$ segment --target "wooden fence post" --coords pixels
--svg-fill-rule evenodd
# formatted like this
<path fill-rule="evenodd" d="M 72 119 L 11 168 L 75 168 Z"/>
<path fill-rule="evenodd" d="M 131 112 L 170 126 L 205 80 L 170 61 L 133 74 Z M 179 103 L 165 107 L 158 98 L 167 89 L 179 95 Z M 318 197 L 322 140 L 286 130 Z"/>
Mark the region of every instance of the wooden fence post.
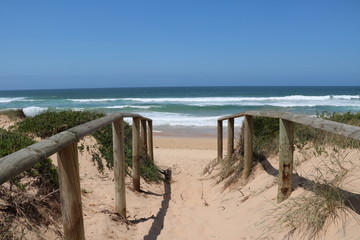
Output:
<path fill-rule="evenodd" d="M 229 118 L 228 121 L 228 130 L 227 147 L 227 155 L 228 159 L 231 159 L 233 154 L 234 148 L 234 118 Z"/>
<path fill-rule="evenodd" d="M 277 202 L 279 203 L 287 199 L 291 195 L 292 189 L 292 181 L 293 159 L 293 153 L 294 149 L 293 145 L 294 127 L 294 123 L 290 121 L 279 119 L 280 128 L 279 139 L 279 164 L 278 187 L 278 191 Z"/>
<path fill-rule="evenodd" d="M 253 154 L 253 117 L 249 115 L 245 115 L 243 125 L 244 123 L 244 177 L 246 180 L 249 176 L 252 168 Z"/>
<path fill-rule="evenodd" d="M 146 157 L 148 152 L 147 141 L 147 120 L 141 119 L 141 155 Z"/>
<path fill-rule="evenodd" d="M 123 118 L 115 120 L 112 124 L 113 140 L 113 150 L 114 172 L 115 194 L 115 211 L 120 214 L 126 219 L 126 203 L 125 180 L 125 176 L 126 172 L 125 170 L 126 166 L 125 163 L 124 140 L 124 129 Z"/>
<path fill-rule="evenodd" d="M 133 182 L 133 186 L 135 191 L 140 191 L 140 141 L 140 119 L 139 117 L 135 117 L 133 118 L 132 131 L 132 168 Z"/>
<path fill-rule="evenodd" d="M 148 135 L 147 139 L 148 141 L 148 154 L 151 161 L 154 162 L 153 147 L 153 131 L 152 122 L 150 119 L 148 122 L 148 133 L 147 131 Z"/>
<path fill-rule="evenodd" d="M 217 129 L 217 151 L 218 155 L 217 159 L 219 163 L 223 158 L 223 122 L 222 120 L 218 120 Z"/>
<path fill-rule="evenodd" d="M 64 239 L 68 240 L 85 239 L 84 230 L 81 196 L 79 169 L 78 154 L 77 143 L 72 143 L 65 147 L 57 153 L 58 170 L 59 174 L 60 192 L 61 203 L 63 223 L 64 233 Z"/>

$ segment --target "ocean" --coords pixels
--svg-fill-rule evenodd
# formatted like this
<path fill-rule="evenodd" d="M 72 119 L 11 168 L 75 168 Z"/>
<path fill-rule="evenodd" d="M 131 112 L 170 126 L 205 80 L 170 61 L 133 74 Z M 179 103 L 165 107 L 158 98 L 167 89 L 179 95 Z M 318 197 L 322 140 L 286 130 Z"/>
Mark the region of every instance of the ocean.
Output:
<path fill-rule="evenodd" d="M 153 119 L 154 128 L 159 127 L 176 127 L 180 126 L 209 127 L 214 127 L 217 123 L 216 119 L 221 116 L 251 110 L 259 110 L 284 111 L 314 115 L 324 112 L 360 112 L 360 86 L 352 87 L 344 87 L 174 87 L 128 88 L 86 89 L 25 90 L 7 91 L 0 91 L 0 110 L 13 109 L 23 109 L 26 115 L 33 116 L 45 110 L 61 110 L 65 109 L 82 110 L 94 110 L 107 113 L 116 112 L 126 112 L 137 113 Z"/>

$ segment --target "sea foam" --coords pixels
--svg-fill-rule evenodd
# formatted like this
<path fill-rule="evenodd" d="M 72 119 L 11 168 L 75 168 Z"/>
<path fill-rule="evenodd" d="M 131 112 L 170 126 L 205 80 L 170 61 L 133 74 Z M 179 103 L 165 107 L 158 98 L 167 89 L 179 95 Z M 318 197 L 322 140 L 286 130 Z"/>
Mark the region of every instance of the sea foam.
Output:
<path fill-rule="evenodd" d="M 31 117 L 35 116 L 47 110 L 47 108 L 46 108 L 31 106 L 32 107 L 27 107 L 23 109 L 23 111 L 26 116 L 30 116 Z"/>
<path fill-rule="evenodd" d="M 23 97 L 17 97 L 13 98 L 0 98 L 0 103 L 7 103 L 17 101 L 23 101 L 26 99 Z"/>
<path fill-rule="evenodd" d="M 102 102 L 115 101 L 122 100 L 118 98 L 103 98 L 101 99 L 67 99 L 67 100 L 75 102 Z"/>

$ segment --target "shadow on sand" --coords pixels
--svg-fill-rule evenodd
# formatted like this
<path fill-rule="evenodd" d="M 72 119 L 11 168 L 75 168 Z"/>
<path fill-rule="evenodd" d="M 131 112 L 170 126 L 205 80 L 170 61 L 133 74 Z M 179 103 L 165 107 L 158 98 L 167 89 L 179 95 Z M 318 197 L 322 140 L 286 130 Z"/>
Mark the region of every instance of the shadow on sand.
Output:
<path fill-rule="evenodd" d="M 164 226 L 164 222 L 167 211 L 169 207 L 169 203 L 171 199 L 171 170 L 166 170 L 164 175 L 165 175 L 164 187 L 165 193 L 161 196 L 163 196 L 163 199 L 159 211 L 155 217 L 153 216 L 148 219 L 154 219 L 153 223 L 150 229 L 148 234 L 142 239 L 147 240 L 156 240 L 160 234 Z"/>

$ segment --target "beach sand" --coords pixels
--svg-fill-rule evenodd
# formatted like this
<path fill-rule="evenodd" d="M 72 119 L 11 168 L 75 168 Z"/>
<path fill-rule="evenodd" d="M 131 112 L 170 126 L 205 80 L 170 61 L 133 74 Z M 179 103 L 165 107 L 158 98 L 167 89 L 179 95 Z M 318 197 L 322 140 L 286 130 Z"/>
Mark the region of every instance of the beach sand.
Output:
<path fill-rule="evenodd" d="M 210 174 L 203 175 L 203 169 L 217 156 L 216 147 L 216 137 L 204 135 L 200 132 L 201 137 L 195 137 L 193 131 L 189 134 L 178 135 L 171 131 L 154 134 L 154 156 L 156 164 L 162 169 L 172 169 L 172 179 L 171 184 L 149 184 L 141 180 L 141 187 L 143 191 L 139 193 L 132 190 L 131 179 L 127 178 L 126 198 L 127 202 L 127 216 L 131 224 L 124 224 L 114 212 L 114 175 L 109 169 L 103 174 L 98 173 L 89 153 L 85 151 L 80 154 L 80 172 L 85 230 L 86 239 L 117 239 L 178 240 L 192 239 L 200 240 L 219 239 L 227 240 L 274 239 L 283 239 L 286 234 L 282 229 L 275 224 L 275 217 L 286 204 L 276 204 L 277 188 L 277 180 L 275 176 L 277 167 L 277 157 L 269 158 L 269 165 L 265 169 L 259 164 L 255 167 L 248 183 L 244 184 L 240 182 L 233 185 L 229 189 L 223 190 L 223 184 L 215 184 L 213 177 L 217 170 Z M 331 223 L 325 235 L 321 235 L 319 239 L 359 239 L 360 233 L 360 226 L 354 217 L 350 216 L 337 224 Z M 314 157 L 310 149 L 307 154 L 296 152 L 295 157 L 296 167 L 295 171 L 300 175 L 310 179 L 315 166 L 323 161 L 323 157 Z M 351 185 L 346 186 L 349 191 L 359 193 L 360 176 L 359 171 L 355 171 Z M 346 159 L 352 159 L 356 165 L 360 167 L 360 150 L 351 150 Z M 306 190 L 299 187 L 292 194 L 292 198 L 305 194 Z M 87 145 L 93 145 L 95 140 L 87 136 L 83 141 Z M 56 238 L 44 228 L 43 236 L 51 239 Z M 359 217 L 360 208 L 356 205 L 358 213 L 352 212 L 355 216 Z M 296 235 L 289 239 L 299 239 L 300 235 Z M 61 220 L 58 225 L 61 229 Z"/>
<path fill-rule="evenodd" d="M 114 213 L 114 194 L 113 173 L 107 170 L 104 176 L 99 174 L 91 163 L 90 156 L 82 155 L 80 161 L 81 186 L 84 190 L 83 201 L 86 239 L 145 239 L 149 240 L 190 239 L 204 240 L 213 239 L 231 240 L 239 239 L 243 240 L 254 239 L 283 239 L 287 232 L 282 232 L 282 227 L 276 227 L 275 218 L 279 213 L 277 208 L 285 205 L 276 203 L 277 189 L 277 178 L 270 173 L 276 173 L 277 165 L 276 157 L 269 159 L 272 168 L 267 172 L 259 165 L 255 167 L 253 176 L 246 185 L 239 183 L 224 191 L 222 184 L 215 184 L 213 177 L 216 171 L 211 175 L 202 175 L 203 170 L 216 156 L 216 139 L 207 137 L 162 137 L 154 137 L 154 155 L 157 165 L 162 169 L 171 169 L 172 173 L 171 185 L 161 184 L 147 184 L 142 179 L 141 184 L 142 193 L 133 192 L 131 184 L 131 178 L 127 178 L 127 203 L 128 219 L 134 224 L 128 225 L 117 221 L 117 217 Z M 320 235 L 320 239 L 358 239 L 360 232 L 359 223 L 351 216 L 343 221 L 339 221 L 335 224 L 331 224 L 325 235 Z M 295 169 L 300 175 L 311 177 L 310 171 L 322 161 L 322 157 L 314 157 L 304 160 L 303 154 L 298 153 L 294 156 L 297 162 L 303 162 Z M 354 181 L 349 188 L 353 191 L 359 193 L 359 174 L 353 176 Z M 360 152 L 352 150 L 348 156 L 360 166 Z M 293 192 L 292 197 L 296 197 L 305 194 L 305 189 L 298 188 Z M 289 239 L 301 239 L 298 234 Z M 359 216 L 357 212 L 352 214 Z M 86 142 L 91 140 L 87 137 Z"/>

